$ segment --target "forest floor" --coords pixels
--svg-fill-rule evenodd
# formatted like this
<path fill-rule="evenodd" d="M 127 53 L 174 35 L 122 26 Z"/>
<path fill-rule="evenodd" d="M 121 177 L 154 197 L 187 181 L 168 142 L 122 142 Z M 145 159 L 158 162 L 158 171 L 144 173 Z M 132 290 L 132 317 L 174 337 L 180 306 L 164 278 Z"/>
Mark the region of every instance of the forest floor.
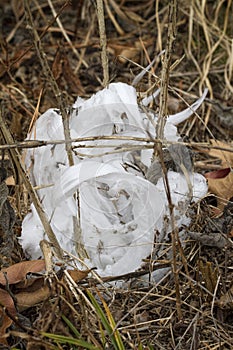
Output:
<path fill-rule="evenodd" d="M 7 349 L 176 349 L 186 350 L 207 349 L 233 349 L 233 343 L 233 246 L 231 240 L 233 236 L 232 214 L 233 182 L 233 146 L 232 142 L 233 128 L 233 4 L 232 0 L 218 2 L 197 0 L 184 0 L 178 6 L 176 37 L 172 55 L 172 64 L 176 62 L 170 72 L 168 102 L 169 113 L 177 113 L 186 107 L 178 95 L 190 104 L 200 96 L 206 86 L 209 90 L 208 96 L 197 114 L 179 126 L 179 132 L 193 151 L 195 171 L 208 176 L 209 192 L 205 199 L 193 206 L 193 217 L 190 231 L 204 234 L 205 238 L 188 241 L 183 252 L 177 251 L 178 282 L 171 273 L 158 284 L 142 286 L 132 284 L 129 288 L 121 289 L 99 284 L 89 275 L 75 277 L 78 287 L 67 281 L 67 276 L 54 276 L 49 283 L 46 275 L 40 275 L 32 288 L 28 283 L 26 277 L 29 272 L 37 273 L 43 267 L 39 262 L 33 270 L 31 265 L 17 265 L 27 260 L 18 242 L 22 221 L 29 209 L 30 202 L 17 170 L 12 164 L 11 153 L 2 150 L 1 160 L 1 234 L 0 261 L 9 279 L 3 273 L 0 277 L 0 316 L 0 348 Z M 58 108 L 58 102 L 51 87 L 51 82 L 43 72 L 40 59 L 35 48 L 35 29 L 38 34 L 42 52 L 46 54 L 50 69 L 67 106 L 72 105 L 78 96 L 86 98 L 103 88 L 103 77 L 97 13 L 95 1 L 33 0 L 5 1 L 0 2 L 0 85 L 1 113 L 15 142 L 23 141 L 37 118 L 49 108 Z M 166 47 L 169 12 L 169 1 L 151 0 L 136 1 L 130 0 L 105 0 L 104 5 L 110 82 L 123 82 L 131 84 L 135 76 L 145 67 Z M 136 86 L 137 91 L 143 93 L 153 91 L 159 87 L 162 68 L 161 60 L 157 59 L 151 69 Z M 33 17 L 33 29 L 30 23 L 29 15 Z M 9 193 L 8 198 L 5 193 L 6 183 Z M 223 236 L 225 244 L 219 244 Z M 2 136 L 1 145 L 6 143 Z M 159 108 L 152 104 L 151 109 Z M 13 277 L 10 281 L 10 268 Z M 202 144 L 210 146 L 203 149 Z M 7 178 L 3 172 L 7 169 Z"/>

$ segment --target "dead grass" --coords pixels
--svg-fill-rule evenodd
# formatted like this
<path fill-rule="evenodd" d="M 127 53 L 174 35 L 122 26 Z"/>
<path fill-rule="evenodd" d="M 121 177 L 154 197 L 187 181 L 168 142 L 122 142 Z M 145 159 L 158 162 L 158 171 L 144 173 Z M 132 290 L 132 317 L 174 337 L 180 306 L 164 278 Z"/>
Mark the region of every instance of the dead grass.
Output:
<path fill-rule="evenodd" d="M 229 349 L 233 348 L 232 305 L 231 285 L 233 260 L 232 246 L 222 249 L 202 246 L 198 243 L 189 241 L 185 249 L 186 269 L 179 253 L 177 257 L 182 318 L 177 315 L 177 298 L 173 276 L 171 272 L 158 284 L 152 284 L 145 288 L 133 283 L 125 290 L 99 284 L 92 277 L 79 284 L 58 285 L 55 297 L 29 310 L 25 311 L 14 327 L 9 342 L 19 349 L 52 349 L 52 342 L 41 336 L 40 331 L 70 336 L 75 336 L 61 317 L 66 315 L 85 340 L 102 349 L 114 349 L 111 336 L 107 333 L 86 294 L 87 288 L 99 300 L 105 313 L 113 316 L 118 331 L 126 349 Z M 180 131 L 190 143 L 208 141 L 213 138 L 230 141 L 233 133 L 232 123 L 227 127 L 225 119 L 229 113 L 233 119 L 233 89 L 232 85 L 233 57 L 232 37 L 233 33 L 233 4 L 231 0 L 215 2 L 211 1 L 194 0 L 180 2 L 178 9 L 176 41 L 172 55 L 173 68 L 170 72 L 168 110 L 174 112 L 181 110 L 185 104 L 178 96 L 189 102 L 208 86 L 209 97 L 199 113 L 183 125 Z M 37 32 L 40 38 L 41 46 L 64 103 L 68 105 L 74 102 L 77 96 L 89 96 L 105 85 L 100 52 L 97 12 L 92 1 L 41 1 L 28 1 Z M 38 116 L 49 108 L 60 106 L 52 91 L 51 80 L 42 72 L 40 58 L 34 47 L 32 31 L 26 19 L 23 1 L 2 1 L 0 7 L 1 17 L 0 95 L 4 117 L 16 141 L 22 141 Z M 168 1 L 152 0 L 137 1 L 123 0 L 105 0 L 104 4 L 110 81 L 120 81 L 131 83 L 140 70 L 139 66 L 145 67 L 166 47 L 168 8 Z M 194 232 L 213 227 L 209 202 L 204 202 L 192 208 L 195 213 L 192 226 Z M 161 70 L 161 61 L 157 60 L 151 69 L 151 74 L 146 74 L 136 88 L 141 92 L 153 91 L 160 84 Z M 16 234 L 20 229 L 22 211 L 27 210 L 23 189 L 17 182 L 11 193 L 19 219 L 15 228 Z M 12 263 L 24 258 L 15 241 L 15 252 Z M 71 345 L 59 345 L 53 342 L 56 349 L 74 349 Z M 109 308 L 104 308 L 103 299 Z M 169 262 L 162 261 L 165 267 Z"/>

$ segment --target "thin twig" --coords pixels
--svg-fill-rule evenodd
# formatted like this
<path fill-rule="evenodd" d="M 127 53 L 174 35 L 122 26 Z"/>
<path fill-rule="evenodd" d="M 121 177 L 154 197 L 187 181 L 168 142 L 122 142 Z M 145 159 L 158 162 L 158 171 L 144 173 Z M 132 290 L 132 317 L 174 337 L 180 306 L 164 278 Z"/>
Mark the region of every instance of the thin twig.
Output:
<path fill-rule="evenodd" d="M 100 40 L 101 52 L 101 56 L 103 71 L 104 78 L 103 81 L 103 86 L 105 87 L 108 85 L 109 81 L 109 69 L 108 64 L 107 47 L 107 43 L 105 26 L 104 15 L 103 0 L 97 0 L 97 13 L 99 28 Z"/>

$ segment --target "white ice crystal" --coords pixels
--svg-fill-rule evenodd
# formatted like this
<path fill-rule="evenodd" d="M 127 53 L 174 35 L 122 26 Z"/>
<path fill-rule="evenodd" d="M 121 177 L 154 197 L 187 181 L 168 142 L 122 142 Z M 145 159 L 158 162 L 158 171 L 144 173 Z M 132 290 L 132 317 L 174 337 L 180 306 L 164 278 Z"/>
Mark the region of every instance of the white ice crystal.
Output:
<path fill-rule="evenodd" d="M 150 112 L 150 119 L 138 104 L 136 90 L 131 86 L 121 83 L 114 83 L 87 99 L 78 98 L 72 108 L 70 115 L 70 132 L 73 139 L 98 136 L 117 136 L 117 139 L 84 141 L 75 142 L 74 166 L 69 166 L 64 144 L 46 146 L 26 151 L 26 166 L 29 171 L 32 183 L 40 188 L 38 194 L 53 229 L 62 248 L 74 255 L 78 254 L 78 244 L 82 244 L 88 256 L 85 262 L 91 267 L 95 266 L 100 276 L 125 274 L 136 270 L 142 265 L 142 260 L 150 255 L 153 251 L 155 244 L 160 244 L 168 239 L 169 223 L 165 231 L 164 217 L 169 214 L 166 194 L 162 175 L 155 185 L 147 180 L 140 166 L 147 168 L 151 166 L 152 149 L 142 148 L 147 144 L 145 141 L 121 140 L 120 136 L 151 138 L 156 138 L 155 128 L 149 119 L 157 120 L 157 116 Z M 189 203 L 198 199 L 205 195 L 207 188 L 204 177 L 189 171 L 189 182 L 184 173 L 168 170 L 168 178 L 178 227 L 189 224 L 189 219 L 186 215 L 186 210 Z M 20 241 L 25 252 L 33 259 L 42 255 L 39 246 L 40 240 L 47 237 L 33 204 L 31 210 L 24 219 Z M 58 110 L 50 109 L 37 120 L 29 139 L 46 140 L 64 140 L 62 118 Z M 183 112 L 168 117 L 164 132 L 165 138 L 169 141 L 179 141 L 176 125 L 190 116 L 200 106 L 206 95 L 206 89 L 201 98 Z M 82 236 L 77 236 L 77 222 L 80 226 Z M 140 149 L 128 148 L 131 146 L 140 146 Z M 190 197 L 190 184 L 193 192 Z M 79 146 L 93 146 L 88 148 Z M 143 100 L 146 105 L 148 100 Z"/>

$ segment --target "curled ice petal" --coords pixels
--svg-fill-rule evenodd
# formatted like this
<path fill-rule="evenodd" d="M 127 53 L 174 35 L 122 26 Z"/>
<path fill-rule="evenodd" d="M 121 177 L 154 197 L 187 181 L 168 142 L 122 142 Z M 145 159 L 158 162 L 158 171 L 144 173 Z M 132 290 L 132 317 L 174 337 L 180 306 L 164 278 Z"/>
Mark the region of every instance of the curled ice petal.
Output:
<path fill-rule="evenodd" d="M 148 72 L 151 67 L 152 67 L 156 60 L 157 59 L 166 52 L 164 51 L 166 50 L 162 50 L 158 55 L 157 57 L 152 60 L 152 61 L 146 68 L 142 69 L 142 71 L 133 79 L 132 86 L 136 86 L 140 81 L 146 73 L 147 72 Z"/>
<path fill-rule="evenodd" d="M 143 104 L 141 105 L 148 106 L 150 102 L 156 99 L 156 98 L 159 94 L 161 89 L 160 88 L 158 89 L 151 95 L 142 99 L 141 103 Z"/>
<path fill-rule="evenodd" d="M 150 71 L 149 70 L 153 65 L 156 60 L 157 59 L 153 59 L 151 63 L 145 68 L 133 79 L 132 86 L 136 86 L 140 81 L 146 73 L 146 72 Z"/>
<path fill-rule="evenodd" d="M 200 106 L 204 100 L 208 92 L 208 90 L 206 87 L 201 97 L 189 107 L 183 111 L 175 114 L 173 115 L 169 115 L 166 121 L 174 125 L 177 125 L 182 122 L 189 118 Z"/>
<path fill-rule="evenodd" d="M 105 164 L 100 162 L 92 161 L 84 161 L 77 165 L 72 166 L 65 169 L 62 173 L 59 181 L 54 188 L 54 192 L 58 194 L 56 200 L 59 201 L 68 198 L 73 195 L 78 186 L 83 182 L 89 180 L 93 178 L 97 178 L 114 172 L 119 172 L 119 169 L 110 164 Z"/>

